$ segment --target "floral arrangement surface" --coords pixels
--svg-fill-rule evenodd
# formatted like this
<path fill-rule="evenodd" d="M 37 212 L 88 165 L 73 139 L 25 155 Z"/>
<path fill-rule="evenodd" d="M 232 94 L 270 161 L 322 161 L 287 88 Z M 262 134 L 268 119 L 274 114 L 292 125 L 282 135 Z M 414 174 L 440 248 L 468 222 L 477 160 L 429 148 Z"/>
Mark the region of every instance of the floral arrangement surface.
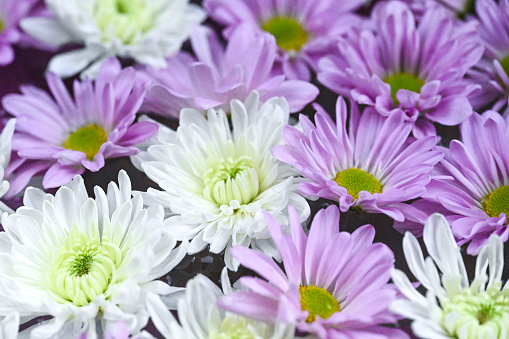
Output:
<path fill-rule="evenodd" d="M 0 339 L 448 339 L 509 339 L 509 198 L 509 0 L 0 0 Z"/>

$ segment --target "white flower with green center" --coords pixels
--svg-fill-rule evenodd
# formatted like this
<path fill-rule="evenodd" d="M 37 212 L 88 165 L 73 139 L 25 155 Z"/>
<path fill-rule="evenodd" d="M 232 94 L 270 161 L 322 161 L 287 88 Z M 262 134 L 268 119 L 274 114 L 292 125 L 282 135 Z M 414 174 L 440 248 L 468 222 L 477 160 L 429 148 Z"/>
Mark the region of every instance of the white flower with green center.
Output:
<path fill-rule="evenodd" d="M 48 69 L 62 77 L 72 76 L 82 71 L 93 77 L 106 57 L 115 56 L 134 59 L 138 63 L 159 67 L 167 66 L 165 58 L 173 55 L 179 51 L 183 42 L 187 39 L 192 28 L 205 19 L 205 13 L 201 8 L 193 4 L 189 4 L 189 0 L 46 0 L 47 6 L 53 14 L 54 18 L 40 17 L 26 18 L 21 24 L 24 30 L 34 37 L 47 44 L 57 46 L 68 44 L 83 44 L 84 48 L 55 56 L 50 62 Z"/>
<path fill-rule="evenodd" d="M 274 325 L 254 320 L 222 310 L 217 305 L 217 301 L 223 294 L 228 294 L 234 291 L 232 288 L 225 267 L 221 277 L 223 292 L 211 281 L 203 275 L 198 275 L 187 282 L 185 296 L 178 301 L 178 317 L 180 325 L 161 300 L 156 298 L 149 298 L 149 311 L 156 327 L 165 338 L 206 339 L 294 339 L 295 327 L 278 322 Z"/>
<path fill-rule="evenodd" d="M 95 188 L 96 199 L 88 198 L 82 178 L 78 176 L 67 186 L 60 187 L 54 197 L 34 188 L 26 189 L 24 205 L 11 215 L 4 214 L 2 221 L 5 231 L 0 234 L 0 248 L 2 264 L 0 268 L 0 318 L 19 314 L 21 324 L 37 316 L 53 316 L 51 320 L 25 330 L 31 338 L 75 338 L 85 332 L 88 339 L 95 339 L 119 321 L 123 321 L 131 333 L 138 333 L 148 322 L 147 300 L 148 296 L 157 299 L 164 294 L 167 302 L 171 302 L 182 289 L 172 287 L 156 279 L 166 274 L 181 261 L 187 250 L 187 241 L 175 249 L 176 241 L 163 227 L 164 209 L 155 207 L 144 208 L 142 195 L 131 196 L 131 183 L 126 173 L 122 170 L 119 174 L 119 186 L 111 182 L 106 193 L 99 187 Z"/>
<path fill-rule="evenodd" d="M 165 223 L 178 239 L 192 239 L 188 253 L 197 253 L 209 246 L 212 253 L 219 253 L 225 249 L 225 262 L 229 269 L 236 269 L 239 265 L 233 261 L 229 249 L 233 246 L 250 246 L 274 257 L 279 256 L 265 224 L 263 211 L 267 210 L 283 224 L 288 225 L 287 205 L 291 204 L 297 209 L 302 222 L 309 216 L 309 205 L 297 192 L 296 174 L 290 165 L 284 164 L 272 156 L 270 149 L 282 142 L 282 129 L 287 124 L 289 116 L 288 103 L 282 98 L 273 98 L 261 105 L 258 92 L 252 92 L 244 104 L 236 99 L 231 101 L 229 115 L 222 110 L 208 110 L 206 119 L 203 113 L 193 109 L 183 109 L 180 116 L 180 125 L 176 132 L 161 125 L 157 136 L 153 138 L 147 150 L 132 158 L 134 163 L 161 187 L 162 191 L 151 189 L 147 192 L 147 201 L 164 206 L 171 217 Z"/>
<path fill-rule="evenodd" d="M 502 287 L 502 275 L 504 264 L 503 244 L 499 236 L 491 235 L 487 244 L 482 249 L 477 258 L 474 281 L 469 283 L 464 263 L 450 227 L 445 218 L 439 214 L 434 214 L 427 220 L 424 230 L 424 242 L 430 257 L 424 259 L 416 238 L 408 231 L 403 241 L 403 246 L 407 262 L 412 273 L 427 291 L 425 296 L 421 295 L 412 285 L 404 273 L 395 269 L 392 273 L 392 280 L 407 299 L 399 299 L 391 304 L 391 310 L 413 320 L 412 328 L 417 337 L 439 339 L 445 338 L 468 339 L 509 338 L 509 288 L 507 283 Z"/>

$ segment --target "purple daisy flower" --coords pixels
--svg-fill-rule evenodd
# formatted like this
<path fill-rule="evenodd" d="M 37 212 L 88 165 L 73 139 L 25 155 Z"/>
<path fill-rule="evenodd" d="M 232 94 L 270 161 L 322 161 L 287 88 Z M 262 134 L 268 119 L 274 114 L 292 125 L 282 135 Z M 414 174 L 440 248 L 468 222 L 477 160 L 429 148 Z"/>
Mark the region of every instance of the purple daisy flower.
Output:
<path fill-rule="evenodd" d="M 53 98 L 46 92 L 33 86 L 21 86 L 21 94 L 11 94 L 4 97 L 2 103 L 6 111 L 17 118 L 16 129 L 13 138 L 13 150 L 16 154 L 6 171 L 8 175 L 12 175 L 10 190 L 7 195 L 12 197 L 26 186 L 32 176 L 44 174 L 43 183 L 44 188 L 57 187 L 67 183 L 77 174 L 83 173 L 85 169 L 97 171 L 104 166 L 105 159 L 137 154 L 138 150 L 135 145 L 145 140 L 156 133 L 158 128 L 156 124 L 149 122 L 133 123 L 145 94 L 144 88 L 135 84 L 135 71 L 132 67 L 122 70 L 118 60 L 112 57 L 102 67 L 95 82 L 88 79 L 74 82 L 74 101 L 71 97 L 61 79 L 52 73 L 48 74 L 46 79 Z"/>
<path fill-rule="evenodd" d="M 482 60 L 468 73 L 468 77 L 476 84 L 481 84 L 481 90 L 473 93 L 470 97 L 471 102 L 475 109 L 479 110 L 488 107 L 496 111 L 507 110 L 507 104 L 509 96 L 509 24 L 509 4 L 508 0 L 501 0 L 497 2 L 490 0 L 478 0 L 476 3 L 476 11 L 480 25 L 478 31 L 485 45 L 485 51 Z"/>
<path fill-rule="evenodd" d="M 285 146 L 277 146 L 273 148 L 273 155 L 282 161 L 290 164 L 309 181 L 300 183 L 299 189 L 303 195 L 324 198 L 339 201 L 339 208 L 344 212 L 353 207 L 372 213 L 383 213 L 396 220 L 403 221 L 409 205 L 402 203 L 420 197 L 425 191 L 425 186 L 430 182 L 430 173 L 434 166 L 442 157 L 442 151 L 432 151 L 437 139 L 434 135 L 412 141 L 408 140 L 412 125 L 404 121 L 404 114 L 401 110 L 385 118 L 369 106 L 361 115 L 356 105 L 353 104 L 347 129 L 347 110 L 345 101 L 339 97 L 336 108 L 337 127 L 329 115 L 320 106 L 316 105 L 315 126 L 306 116 L 300 115 L 301 131 L 295 127 L 287 126 L 284 131 Z"/>
<path fill-rule="evenodd" d="M 459 244 L 470 242 L 466 252 L 475 256 L 487 242 L 491 234 L 496 234 L 505 242 L 509 237 L 508 217 L 509 213 L 509 158 L 506 147 L 509 143 L 509 124 L 498 112 L 488 111 L 482 115 L 475 114 L 461 126 L 462 141 L 454 140 L 450 143 L 449 149 L 444 149 L 445 155 L 434 171 L 436 176 L 427 187 L 427 192 L 417 208 L 421 208 L 425 214 L 430 215 L 432 211 L 428 204 L 432 207 L 438 204 L 445 211 L 447 219 Z"/>
<path fill-rule="evenodd" d="M 339 40 L 337 55 L 329 55 L 320 61 L 318 79 L 332 90 L 342 95 L 351 97 L 358 103 L 376 107 L 380 114 L 387 116 L 397 108 L 404 109 L 408 120 L 414 122 L 413 136 L 420 137 L 436 133 L 432 122 L 450 126 L 460 124 L 473 113 L 471 105 L 466 96 L 480 86 L 467 82 L 464 78 L 465 73 L 480 60 L 484 49 L 482 43 L 477 35 L 475 22 L 462 23 L 453 19 L 448 11 L 439 6 L 428 9 L 417 25 L 411 10 L 404 3 L 397 1 L 379 3 L 373 10 L 371 17 L 374 30 L 352 30 L 348 37 Z"/>
<path fill-rule="evenodd" d="M 23 40 L 25 35 L 19 28 L 19 24 L 20 20 L 28 16 L 31 12 L 32 7 L 39 1 L 37 0 L 0 0 L 0 67 L 11 63 L 14 59 L 14 52 L 12 45 L 16 44 Z"/>
<path fill-rule="evenodd" d="M 232 255 L 246 267 L 254 271 L 267 281 L 252 277 L 242 277 L 239 282 L 250 291 L 236 291 L 219 299 L 218 304 L 221 308 L 261 321 L 273 322 L 277 319 L 290 324 L 296 324 L 299 331 L 314 333 L 322 338 L 409 338 L 400 330 L 379 325 L 395 323 L 397 319 L 388 309 L 389 304 L 396 298 L 396 291 L 389 287 L 390 272 L 394 265 L 394 253 L 383 243 L 372 244 L 376 230 L 370 225 L 364 225 L 351 234 L 339 231 L 340 212 L 336 206 L 331 206 L 316 213 L 308 237 L 304 232 L 294 209 L 289 208 L 291 235 L 286 235 L 276 220 L 266 212 L 266 219 L 269 230 L 283 258 L 284 271 L 269 257 L 255 250 L 238 247 L 232 248 Z"/>
<path fill-rule="evenodd" d="M 283 71 L 289 78 L 306 80 L 310 81 L 311 75 L 309 66 L 316 68 L 316 64 L 319 59 L 330 52 L 332 43 L 336 37 L 346 32 L 351 28 L 360 24 L 360 18 L 351 13 L 363 4 L 364 0 L 346 0 L 342 1 L 326 0 L 205 0 L 204 5 L 210 16 L 219 23 L 227 26 L 224 34 L 228 39 L 239 25 L 246 24 L 256 29 L 268 32 L 275 36 L 279 49 L 279 63 Z"/>
<path fill-rule="evenodd" d="M 245 101 L 252 90 L 258 90 L 262 101 L 278 96 L 283 96 L 289 102 L 290 112 L 296 112 L 315 99 L 319 92 L 316 86 L 304 81 L 296 80 L 285 80 L 284 74 L 273 74 L 272 69 L 277 57 L 277 47 L 274 39 L 270 34 L 253 31 L 250 27 L 243 25 L 231 35 L 225 50 L 213 31 L 204 27 L 196 27 L 191 36 L 191 43 L 198 60 L 186 52 L 182 52 L 168 60 L 168 67 L 162 69 L 149 67 L 140 72 L 140 78 L 145 82 L 154 84 L 148 92 L 144 102 L 143 109 L 167 116 L 178 117 L 181 109 L 189 107 L 204 110 L 212 108 L 220 108 L 229 109 L 230 101 L 234 99 Z"/>

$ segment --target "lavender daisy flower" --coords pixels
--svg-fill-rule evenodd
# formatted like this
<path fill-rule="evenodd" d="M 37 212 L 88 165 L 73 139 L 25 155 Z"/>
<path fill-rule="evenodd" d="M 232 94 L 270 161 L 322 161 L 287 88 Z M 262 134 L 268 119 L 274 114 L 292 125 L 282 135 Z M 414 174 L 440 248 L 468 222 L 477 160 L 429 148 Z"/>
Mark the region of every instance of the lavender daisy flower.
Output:
<path fill-rule="evenodd" d="M 199 27 L 194 30 L 191 36 L 191 43 L 197 59 L 184 52 L 168 60 L 168 67 L 161 69 L 149 68 L 141 72 L 141 78 L 154 83 L 144 102 L 143 109 L 164 115 L 177 117 L 181 109 L 186 107 L 204 110 L 212 108 L 220 108 L 227 109 L 231 100 L 236 99 L 244 101 L 252 90 L 258 90 L 262 101 L 277 96 L 282 96 L 287 99 L 291 112 L 296 112 L 316 98 L 319 92 L 315 86 L 305 81 L 293 80 L 285 80 L 285 76 L 273 74 L 272 69 L 277 57 L 277 47 L 274 39 L 270 34 L 253 31 L 250 27 L 243 25 L 233 33 L 225 50 L 214 32 L 204 27 Z"/>
<path fill-rule="evenodd" d="M 68 182 L 77 174 L 82 174 L 86 170 L 97 171 L 104 166 L 105 159 L 137 154 L 138 149 L 133 146 L 143 141 L 157 132 L 157 125 L 149 122 L 133 123 L 144 96 L 144 89 L 140 86 L 135 85 L 135 71 L 131 67 L 122 71 L 119 61 L 112 58 L 106 62 L 100 71 L 95 83 L 88 79 L 74 83 L 74 101 L 60 78 L 50 72 L 47 76 L 47 82 L 54 99 L 43 90 L 30 86 L 21 87 L 22 94 L 13 94 L 5 96 L 2 101 L 3 107 L 17 118 L 16 130 L 13 137 L 13 150 L 19 156 L 7 167 L 7 175 L 12 174 L 11 186 L 8 195 L 13 196 L 25 187 L 33 175 L 44 175 L 43 184 L 45 188 L 58 187 Z"/>
<path fill-rule="evenodd" d="M 339 208 L 344 212 L 353 207 L 372 213 L 383 213 L 396 220 L 403 221 L 410 206 L 402 202 L 420 197 L 425 191 L 425 186 L 430 182 L 430 173 L 433 167 L 442 157 L 442 152 L 430 150 L 436 143 L 436 137 L 430 136 L 412 142 L 407 140 L 413 125 L 405 122 L 402 110 L 386 118 L 377 113 L 373 108 L 367 108 L 361 116 L 355 103 L 351 111 L 349 125 L 347 130 L 347 110 L 345 101 L 339 97 L 336 108 L 337 127 L 329 115 L 320 106 L 316 105 L 315 126 L 306 116 L 300 115 L 301 131 L 294 127 L 286 127 L 284 134 L 285 146 L 277 146 L 272 150 L 275 157 L 291 165 L 309 181 L 300 183 L 300 192 L 306 196 L 317 197 L 339 201 Z"/>
<path fill-rule="evenodd" d="M 460 244 L 471 241 L 466 252 L 476 255 L 487 242 L 491 234 L 496 234 L 505 242 L 509 237 L 508 217 L 509 213 L 509 156 L 505 147 L 509 142 L 509 125 L 497 112 L 489 111 L 482 115 L 475 114 L 461 126 L 462 141 L 453 140 L 450 144 L 449 150 L 444 149 L 445 156 L 436 168 L 436 179 L 432 180 L 427 187 L 425 200 L 420 203 L 424 205 L 428 202 L 440 204 L 447 214 L 446 216 L 456 237 Z"/>
<path fill-rule="evenodd" d="M 228 38 L 240 24 L 247 24 L 253 28 L 271 33 L 276 39 L 280 53 L 279 61 L 284 72 L 289 78 L 309 80 L 311 76 L 309 66 L 316 67 L 317 60 L 330 52 L 330 46 L 336 37 L 346 32 L 360 23 L 360 19 L 351 13 L 363 4 L 364 0 L 348 0 L 344 1 L 324 0 L 290 0 L 204 0 L 204 6 L 213 19 L 226 26 L 225 34 Z"/>
<path fill-rule="evenodd" d="M 508 338 L 509 334 L 509 284 L 502 284 L 502 275 L 504 266 L 503 243 L 497 235 L 491 235 L 486 246 L 481 251 L 477 259 L 474 280 L 470 283 L 462 256 L 447 222 L 441 214 L 433 214 L 428 220 L 424 228 L 424 243 L 430 256 L 424 259 L 423 253 L 416 238 L 410 233 L 406 234 L 403 241 L 403 248 L 408 265 L 412 273 L 419 281 L 426 292 L 425 296 L 418 292 L 404 273 L 395 269 L 392 273 L 392 279 L 406 299 L 397 299 L 390 307 L 394 312 L 413 320 L 412 331 L 421 338 L 444 339 L 453 338 L 457 339 Z"/>
<path fill-rule="evenodd" d="M 482 109 L 490 106 L 495 111 L 507 110 L 507 104 L 509 96 L 509 28 L 507 25 L 509 18 L 509 2 L 506 0 L 500 0 L 499 2 L 488 0 L 478 0 L 476 3 L 476 11 L 480 25 L 478 31 L 485 45 L 485 51 L 482 60 L 467 74 L 474 84 L 481 84 L 481 90 L 473 93 L 470 97 L 471 102 L 475 109 Z"/>
<path fill-rule="evenodd" d="M 475 22 L 456 23 L 448 11 L 438 6 L 429 9 L 417 25 L 411 11 L 404 3 L 397 1 L 379 3 L 373 10 L 371 18 L 375 30 L 353 30 L 347 38 L 340 39 L 337 55 L 329 55 L 320 61 L 318 79 L 332 90 L 342 95 L 351 97 L 358 103 L 375 107 L 384 116 L 390 115 L 396 107 L 404 110 L 408 120 L 414 123 L 413 135 L 419 137 L 436 133 L 432 122 L 450 126 L 460 124 L 472 114 L 472 108 L 466 96 L 480 86 L 467 82 L 464 78 L 465 73 L 478 62 L 482 55 L 483 46 L 477 35 Z"/>
<path fill-rule="evenodd" d="M 232 249 L 233 256 L 246 267 L 254 271 L 267 281 L 252 277 L 242 277 L 239 282 L 250 291 L 238 291 L 222 298 L 218 302 L 220 307 L 232 312 L 263 321 L 272 322 L 277 320 L 296 325 L 299 331 L 315 333 L 321 338 L 407 338 L 406 334 L 397 329 L 379 326 L 396 322 L 396 317 L 389 312 L 388 306 L 396 297 L 396 292 L 387 286 L 394 263 L 394 255 L 386 245 L 379 243 L 373 245 L 374 229 L 371 225 L 362 226 L 351 234 L 339 231 L 339 210 L 335 205 L 316 213 L 308 237 L 304 232 L 294 209 L 290 208 L 290 220 L 291 236 L 284 233 L 281 226 L 272 216 L 266 214 L 266 219 L 269 230 L 283 258 L 284 273 L 276 263 L 260 252 L 245 248 L 237 247 Z"/>
<path fill-rule="evenodd" d="M 24 33 L 18 28 L 20 20 L 30 15 L 31 9 L 38 0 L 0 0 L 0 67 L 11 63 L 14 59 L 14 52 L 12 45 L 16 44 L 23 40 Z"/>

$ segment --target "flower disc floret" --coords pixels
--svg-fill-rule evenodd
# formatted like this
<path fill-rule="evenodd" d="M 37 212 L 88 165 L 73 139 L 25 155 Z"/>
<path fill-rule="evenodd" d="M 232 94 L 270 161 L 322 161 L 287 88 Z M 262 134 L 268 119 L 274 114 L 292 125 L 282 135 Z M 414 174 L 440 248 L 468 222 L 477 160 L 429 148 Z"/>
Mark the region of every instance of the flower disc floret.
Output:
<path fill-rule="evenodd" d="M 99 151 L 101 147 L 107 140 L 107 134 L 105 130 L 101 127 L 95 124 L 91 124 L 80 128 L 74 132 L 71 133 L 64 143 L 62 147 L 69 149 L 82 152 L 86 154 L 88 160 L 92 160 Z"/>
<path fill-rule="evenodd" d="M 66 303 L 71 302 L 77 306 L 83 306 L 88 304 L 107 290 L 109 285 L 118 283 L 116 272 L 122 262 L 122 254 L 118 246 L 110 242 L 104 237 L 101 239 L 97 237 L 90 238 L 85 234 L 75 229 L 73 229 L 61 249 L 60 248 L 48 274 L 49 285 L 57 300 L 61 303 Z"/>
<path fill-rule="evenodd" d="M 287 51 L 299 51 L 308 40 L 308 33 L 299 21 L 295 18 L 283 16 L 276 16 L 262 23 L 261 27 L 265 31 L 270 33 L 274 36 L 279 47 Z"/>
<path fill-rule="evenodd" d="M 148 4 L 146 0 L 96 0 L 93 14 L 100 29 L 105 33 L 112 31 L 114 36 L 121 40 L 126 45 L 136 43 L 141 37 L 140 33 L 145 33 L 154 26 L 154 13 L 156 9 Z"/>
<path fill-rule="evenodd" d="M 338 185 L 347 189 L 347 193 L 351 195 L 354 199 L 358 199 L 360 191 L 366 191 L 372 194 L 377 193 L 381 193 L 383 188 L 381 183 L 370 174 L 360 169 L 356 168 L 352 168 L 342 171 L 338 172 L 334 179 L 338 184 Z"/>
<path fill-rule="evenodd" d="M 500 282 L 496 282 L 498 286 L 494 286 L 488 290 L 474 295 L 468 290 L 454 296 L 448 300 L 443 300 L 441 304 L 443 308 L 443 325 L 451 336 L 460 339 L 467 339 L 475 335 L 475 337 L 486 337 L 501 338 L 502 333 L 506 333 L 509 322 L 509 296 L 500 293 L 501 286 Z"/>
<path fill-rule="evenodd" d="M 505 213 L 507 218 L 509 215 L 509 184 L 498 188 L 490 194 L 488 196 L 482 205 L 487 214 L 491 217 L 499 217 L 500 213 Z"/>
<path fill-rule="evenodd" d="M 306 322 L 310 323 L 315 321 L 316 316 L 319 316 L 323 319 L 327 319 L 333 314 L 340 311 L 340 306 L 338 301 L 325 289 L 315 286 L 300 286 L 299 290 L 301 309 L 309 312 Z"/>
<path fill-rule="evenodd" d="M 399 105 L 399 101 L 396 97 L 396 95 L 400 89 L 404 89 L 418 93 L 420 93 L 421 89 L 425 82 L 418 77 L 412 74 L 402 72 L 404 73 L 396 73 L 389 76 L 384 79 L 384 82 L 391 86 L 391 97 L 395 105 Z"/>

